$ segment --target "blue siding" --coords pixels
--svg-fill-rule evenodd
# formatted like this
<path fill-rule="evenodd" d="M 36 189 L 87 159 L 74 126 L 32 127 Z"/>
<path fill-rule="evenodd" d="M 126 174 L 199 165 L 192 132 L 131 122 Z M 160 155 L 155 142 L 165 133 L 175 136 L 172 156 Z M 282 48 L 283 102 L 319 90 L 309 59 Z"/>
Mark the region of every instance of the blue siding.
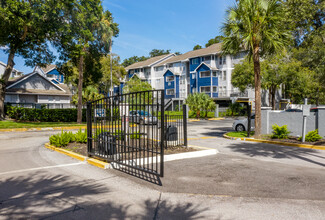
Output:
<path fill-rule="evenodd" d="M 197 69 L 198 77 L 199 75 L 198 80 L 198 89 L 199 93 L 201 91 L 200 88 L 202 86 L 211 86 L 211 77 L 208 77 L 200 78 L 200 72 L 205 71 L 209 71 L 211 72 L 209 67 L 204 64 L 202 65 Z"/>
<path fill-rule="evenodd" d="M 194 87 L 196 90 L 196 79 L 197 81 L 196 77 L 196 73 L 191 73 L 190 76 L 190 93 L 193 93 L 192 89 L 193 90 Z M 195 77 L 195 79 L 193 79 L 193 74 Z"/>
<path fill-rule="evenodd" d="M 218 93 L 212 93 L 212 97 L 218 97 Z"/>
<path fill-rule="evenodd" d="M 164 86 L 165 98 L 168 99 L 175 98 L 175 94 L 173 95 L 167 95 L 167 90 L 170 89 L 175 89 L 175 82 L 177 79 L 177 77 L 174 78 L 174 81 L 168 82 L 167 81 L 167 77 L 170 76 L 174 76 L 174 75 L 169 69 L 164 75 Z"/>
<path fill-rule="evenodd" d="M 53 70 L 45 74 L 47 75 L 47 76 L 55 78 L 59 83 L 64 83 L 64 77 L 63 75 L 59 73 L 57 69 L 53 69 Z"/>
<path fill-rule="evenodd" d="M 191 58 L 190 61 L 190 70 L 191 72 L 195 70 L 201 63 L 202 61 L 202 57 L 198 57 L 196 58 Z"/>
<path fill-rule="evenodd" d="M 212 77 L 212 85 L 214 86 L 218 86 L 218 77 Z"/>
<path fill-rule="evenodd" d="M 131 79 L 133 77 L 134 73 L 133 74 L 129 73 L 131 72 L 129 69 L 128 74 L 128 79 Z"/>

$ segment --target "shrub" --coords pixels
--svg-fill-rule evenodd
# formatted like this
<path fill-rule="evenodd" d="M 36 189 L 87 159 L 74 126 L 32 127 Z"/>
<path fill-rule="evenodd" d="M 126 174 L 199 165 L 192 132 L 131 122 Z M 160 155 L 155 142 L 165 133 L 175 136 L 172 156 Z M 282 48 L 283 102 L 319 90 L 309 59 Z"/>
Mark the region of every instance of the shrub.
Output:
<path fill-rule="evenodd" d="M 56 147 L 60 147 L 65 146 L 71 142 L 73 142 L 75 140 L 74 135 L 72 132 L 67 132 L 62 130 L 60 134 L 50 136 L 50 144 L 56 146 Z"/>
<path fill-rule="evenodd" d="M 85 128 L 84 133 L 81 129 L 81 127 L 78 132 L 75 133 L 74 137 L 74 141 L 80 143 L 87 143 L 87 131 Z"/>
<path fill-rule="evenodd" d="M 289 138 L 288 137 L 288 134 L 292 133 L 287 129 L 287 125 L 285 125 L 281 126 L 281 127 L 276 124 L 272 126 L 273 131 L 272 134 L 273 132 L 272 138 L 285 139 Z"/>
<path fill-rule="evenodd" d="M 6 111 L 6 113 L 9 117 L 18 121 L 28 121 L 49 122 L 73 122 L 77 121 L 77 109 L 38 109 L 26 108 L 10 106 L 7 106 Z M 82 120 L 86 122 L 86 109 L 83 109 L 82 116 Z"/>
<path fill-rule="evenodd" d="M 322 139 L 322 135 L 321 137 L 318 133 L 318 129 L 308 132 L 306 136 L 305 137 L 305 141 L 310 142 L 315 142 L 321 139 Z M 302 139 L 302 137 L 299 137 L 298 140 L 301 141 Z"/>

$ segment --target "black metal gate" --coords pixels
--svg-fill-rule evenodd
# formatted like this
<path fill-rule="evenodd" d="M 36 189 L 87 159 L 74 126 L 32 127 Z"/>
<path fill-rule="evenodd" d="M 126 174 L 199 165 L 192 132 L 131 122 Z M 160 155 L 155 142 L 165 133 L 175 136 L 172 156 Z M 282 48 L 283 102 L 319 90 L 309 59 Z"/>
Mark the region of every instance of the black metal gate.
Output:
<path fill-rule="evenodd" d="M 87 124 L 88 146 L 88 155 L 102 159 L 112 163 L 117 168 L 125 170 L 133 169 L 162 177 L 164 174 L 164 149 L 166 144 L 165 139 L 165 129 L 164 106 L 164 90 L 153 90 L 126 94 L 109 97 L 87 103 Z"/>
<path fill-rule="evenodd" d="M 172 112 L 170 113 L 166 112 L 165 117 L 165 140 L 166 144 L 164 145 L 168 148 L 169 147 L 183 146 L 187 147 L 188 143 L 187 142 L 187 120 L 186 109 L 186 105 L 183 105 L 183 107 L 182 114 L 175 114 Z"/>

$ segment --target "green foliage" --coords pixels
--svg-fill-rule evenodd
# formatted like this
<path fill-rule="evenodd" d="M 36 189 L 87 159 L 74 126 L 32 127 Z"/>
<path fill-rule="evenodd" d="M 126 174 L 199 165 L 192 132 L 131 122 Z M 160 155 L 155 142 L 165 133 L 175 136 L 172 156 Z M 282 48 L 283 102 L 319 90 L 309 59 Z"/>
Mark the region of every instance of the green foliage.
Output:
<path fill-rule="evenodd" d="M 85 104 L 90 101 L 94 101 L 99 99 L 104 98 L 104 96 L 103 94 L 99 94 L 98 90 L 99 89 L 93 86 L 87 86 L 87 87 L 83 89 L 82 94 L 82 104 L 86 105 Z M 78 95 L 76 94 L 72 96 L 72 100 L 71 102 L 75 105 L 77 105 L 78 101 Z"/>
<path fill-rule="evenodd" d="M 202 49 L 202 46 L 197 44 L 197 45 L 194 46 L 193 49 L 194 50 Z"/>
<path fill-rule="evenodd" d="M 322 135 L 321 137 L 318 133 L 318 129 L 311 131 L 307 133 L 305 137 L 305 141 L 310 142 L 315 142 L 322 139 Z M 302 137 L 300 137 L 297 139 L 301 141 L 302 139 Z"/>
<path fill-rule="evenodd" d="M 73 133 L 71 132 L 67 132 L 62 130 L 60 134 L 50 136 L 49 141 L 50 139 L 50 144 L 56 146 L 56 147 L 60 147 L 65 146 L 71 142 L 75 141 L 75 137 Z"/>
<path fill-rule="evenodd" d="M 105 56 L 100 59 L 102 76 L 100 82 L 97 87 L 99 87 L 101 91 L 104 91 L 107 95 L 111 86 L 111 63 L 112 65 L 112 80 L 113 86 L 116 85 L 120 86 L 120 79 L 124 77 L 127 73 L 123 66 L 119 64 L 120 60 L 121 59 L 117 56 L 113 56 L 112 60 L 112 64 L 111 61 L 111 56 Z"/>
<path fill-rule="evenodd" d="M 129 66 L 135 63 L 147 60 L 148 59 L 150 58 L 148 57 L 142 56 L 140 57 L 136 56 L 132 56 L 132 57 L 124 59 L 122 63 L 122 66 L 125 67 Z"/>
<path fill-rule="evenodd" d="M 196 113 L 196 118 L 202 117 L 201 115 L 201 111 L 205 113 L 204 114 L 203 117 L 207 118 L 208 111 L 212 111 L 215 110 L 216 106 L 214 102 L 207 94 L 203 93 L 193 93 L 195 94 L 190 94 L 186 100 L 185 101 L 185 102 L 189 107 L 191 111 Z"/>
<path fill-rule="evenodd" d="M 281 127 L 276 124 L 272 126 L 273 132 L 272 131 L 273 135 L 270 137 L 274 138 L 283 139 L 287 139 L 289 134 L 292 132 L 288 131 L 287 126 L 288 125 L 285 125 L 281 126 Z"/>
<path fill-rule="evenodd" d="M 10 106 L 11 107 L 7 107 L 7 113 L 8 117 L 14 119 L 18 121 L 28 121 L 49 122 L 71 122 L 76 121 L 77 117 L 77 109 L 35 109 L 18 107 Z M 83 109 L 82 118 L 83 121 L 86 121 L 86 109 Z"/>
<path fill-rule="evenodd" d="M 75 133 L 74 137 L 74 141 L 80 143 L 87 143 L 87 131 L 85 128 L 84 133 L 81 129 L 81 127 L 78 132 Z"/>
<path fill-rule="evenodd" d="M 153 49 L 149 54 L 150 57 L 154 57 L 163 55 L 170 54 L 170 49 L 167 50 Z"/>
<path fill-rule="evenodd" d="M 208 47 L 214 44 L 219 43 L 223 41 L 223 36 L 216 36 L 216 37 L 209 40 L 207 44 L 205 44 L 205 47 Z"/>

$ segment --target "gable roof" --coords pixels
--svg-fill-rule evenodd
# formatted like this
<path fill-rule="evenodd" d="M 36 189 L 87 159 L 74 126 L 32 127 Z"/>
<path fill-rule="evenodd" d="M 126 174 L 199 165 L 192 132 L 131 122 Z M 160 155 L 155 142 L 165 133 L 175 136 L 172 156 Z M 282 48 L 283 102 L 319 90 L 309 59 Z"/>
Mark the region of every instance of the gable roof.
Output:
<path fill-rule="evenodd" d="M 56 65 L 50 64 L 50 65 L 45 66 L 47 67 L 43 67 L 41 68 L 44 73 L 47 73 L 54 69 L 58 68 L 57 67 Z"/>
<path fill-rule="evenodd" d="M 216 68 L 212 67 L 204 62 L 203 62 L 193 71 L 190 72 L 195 72 L 203 65 L 207 66 L 210 70 L 218 70 L 218 68 Z"/>
<path fill-rule="evenodd" d="M 172 57 L 176 55 L 174 54 L 166 54 L 164 55 L 158 56 L 150 58 L 144 61 L 138 62 L 130 65 L 125 68 L 127 71 L 131 69 L 135 69 L 140 68 L 149 67 L 153 65 L 154 65 L 161 60 L 166 59 L 164 58 L 171 59 L 167 57 Z"/>
<path fill-rule="evenodd" d="M 209 47 L 191 51 L 188 52 L 171 58 L 153 66 L 161 66 L 169 63 L 173 63 L 177 62 L 186 61 L 192 58 L 208 55 L 216 54 L 221 52 L 222 50 L 222 43 L 217 43 L 210 46 Z"/>
<path fill-rule="evenodd" d="M 176 73 L 169 69 L 168 69 L 164 72 L 163 77 L 168 71 L 171 72 L 174 76 L 178 76 L 182 74 L 179 73 Z"/>
<path fill-rule="evenodd" d="M 47 81 L 55 87 L 59 89 L 60 90 L 64 91 L 65 90 L 61 88 L 61 87 L 54 83 L 52 81 L 45 77 L 41 74 L 38 72 L 36 71 L 25 75 L 21 77 L 15 78 L 13 80 L 9 80 L 8 83 L 7 89 L 9 89 L 18 84 L 31 77 L 35 75 L 39 75 L 39 76 Z"/>
<path fill-rule="evenodd" d="M 38 72 L 34 72 L 15 78 L 8 81 L 8 86 L 6 89 L 6 93 L 11 94 L 9 93 L 20 94 L 29 94 L 48 95 L 58 95 L 71 96 L 72 94 L 69 88 L 66 84 L 55 84 L 50 80 L 43 76 Z M 16 88 L 12 87 L 15 85 L 24 81 L 30 77 L 35 76 L 33 75 L 37 75 L 41 77 L 45 80 L 49 82 L 49 83 L 57 88 L 57 90 L 34 89 Z"/>

